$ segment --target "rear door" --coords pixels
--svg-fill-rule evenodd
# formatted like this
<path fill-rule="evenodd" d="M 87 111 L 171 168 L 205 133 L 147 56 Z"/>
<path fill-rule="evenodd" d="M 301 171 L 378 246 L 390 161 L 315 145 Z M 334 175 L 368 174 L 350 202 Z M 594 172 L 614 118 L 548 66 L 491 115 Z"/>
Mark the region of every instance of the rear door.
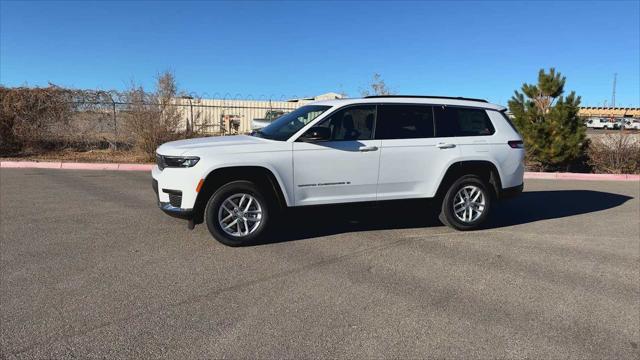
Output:
<path fill-rule="evenodd" d="M 434 108 L 436 123 L 436 134 L 448 140 L 444 141 L 453 143 L 459 148 L 461 160 L 471 160 L 478 159 L 493 158 L 493 151 L 504 150 L 507 140 L 499 142 L 494 135 L 496 131 L 485 109 L 449 106 L 439 106 Z"/>
<path fill-rule="evenodd" d="M 454 138 L 438 137 L 434 124 L 434 114 L 433 107 L 429 105 L 382 104 L 378 106 L 378 116 L 376 125 L 375 138 L 381 140 L 380 171 L 378 186 L 378 200 L 384 200 L 410 198 L 432 197 L 435 193 L 441 176 L 451 162 L 456 160 L 459 156 L 459 147 L 455 144 Z"/>

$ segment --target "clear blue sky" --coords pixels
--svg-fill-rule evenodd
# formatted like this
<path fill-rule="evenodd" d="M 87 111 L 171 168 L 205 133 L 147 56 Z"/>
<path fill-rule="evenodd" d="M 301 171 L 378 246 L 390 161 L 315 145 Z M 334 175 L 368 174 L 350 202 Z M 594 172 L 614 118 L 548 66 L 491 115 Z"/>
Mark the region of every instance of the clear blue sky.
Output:
<path fill-rule="evenodd" d="M 109 2 L 1 2 L 0 6 L 0 83 L 6 86 L 46 86 L 47 82 L 78 88 L 124 89 L 132 80 L 151 88 L 156 72 L 169 69 L 175 72 L 181 89 L 207 96 L 226 93 L 257 97 L 306 96 L 332 91 L 343 91 L 354 97 L 366 86 L 374 72 L 378 72 L 394 91 L 405 94 L 431 94 L 481 97 L 504 104 L 523 81 L 534 82 L 539 68 L 555 67 L 567 77 L 567 89 L 577 91 L 585 105 L 601 105 L 605 99 L 610 103 L 613 75 L 618 72 L 617 105 L 640 106 L 640 1 L 496 2 L 292 2 Z"/>

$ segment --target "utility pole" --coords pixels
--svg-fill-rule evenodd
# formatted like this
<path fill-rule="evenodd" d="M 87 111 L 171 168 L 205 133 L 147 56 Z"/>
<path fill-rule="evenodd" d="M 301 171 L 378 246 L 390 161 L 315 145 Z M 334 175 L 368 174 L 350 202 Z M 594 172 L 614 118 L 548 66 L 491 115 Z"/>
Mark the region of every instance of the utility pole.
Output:
<path fill-rule="evenodd" d="M 184 99 L 189 101 L 190 113 L 190 122 L 187 118 L 186 125 L 186 131 L 188 135 L 191 135 L 194 129 L 193 107 L 193 102 L 192 104 L 193 97 L 189 95 L 183 95 L 185 96 L 180 96 L 181 99 Z"/>
<path fill-rule="evenodd" d="M 615 111 L 616 90 L 617 74 L 618 73 L 614 73 L 613 85 L 612 92 L 612 98 L 611 102 L 612 106 L 612 114 L 611 116 L 614 122 L 614 127 L 616 122 Z M 620 123 L 620 130 L 623 131 L 624 129 L 624 119 L 622 119 Z"/>
<path fill-rule="evenodd" d="M 615 109 L 615 103 L 616 91 L 616 87 L 617 73 L 614 73 L 613 86 L 612 94 L 612 98 L 611 103 L 613 108 Z"/>

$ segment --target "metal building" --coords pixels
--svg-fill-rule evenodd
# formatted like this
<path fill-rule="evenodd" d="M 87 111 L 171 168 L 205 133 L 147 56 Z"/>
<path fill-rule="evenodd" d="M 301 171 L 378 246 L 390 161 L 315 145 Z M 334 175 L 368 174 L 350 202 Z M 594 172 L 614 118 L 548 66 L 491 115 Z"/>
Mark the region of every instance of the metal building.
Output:
<path fill-rule="evenodd" d="M 234 99 L 197 99 L 186 97 L 176 99 L 176 105 L 180 106 L 180 111 L 184 114 L 183 129 L 196 131 L 205 134 L 214 134 L 219 135 L 245 133 L 251 132 L 254 123 L 267 123 L 283 114 L 294 110 L 301 106 L 317 100 L 338 99 L 343 96 L 336 93 L 326 93 L 314 97 L 276 101 L 268 100 Z"/>

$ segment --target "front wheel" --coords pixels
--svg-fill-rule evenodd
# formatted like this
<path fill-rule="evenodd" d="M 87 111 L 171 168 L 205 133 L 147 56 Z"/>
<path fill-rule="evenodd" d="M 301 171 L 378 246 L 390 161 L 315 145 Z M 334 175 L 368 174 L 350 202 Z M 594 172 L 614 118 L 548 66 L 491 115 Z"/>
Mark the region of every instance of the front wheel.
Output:
<path fill-rule="evenodd" d="M 439 218 L 444 224 L 458 230 L 473 230 L 479 228 L 485 221 L 491 209 L 491 195 L 485 182 L 477 176 L 473 175 L 467 175 L 460 178 L 451 185 L 447 191 L 443 199 L 441 212 Z"/>
<path fill-rule="evenodd" d="M 234 181 L 219 188 L 209 200 L 205 209 L 205 219 L 208 229 L 215 239 L 228 246 L 239 246 L 253 243 L 263 236 L 270 220 L 270 205 L 254 183 L 247 181 Z"/>

